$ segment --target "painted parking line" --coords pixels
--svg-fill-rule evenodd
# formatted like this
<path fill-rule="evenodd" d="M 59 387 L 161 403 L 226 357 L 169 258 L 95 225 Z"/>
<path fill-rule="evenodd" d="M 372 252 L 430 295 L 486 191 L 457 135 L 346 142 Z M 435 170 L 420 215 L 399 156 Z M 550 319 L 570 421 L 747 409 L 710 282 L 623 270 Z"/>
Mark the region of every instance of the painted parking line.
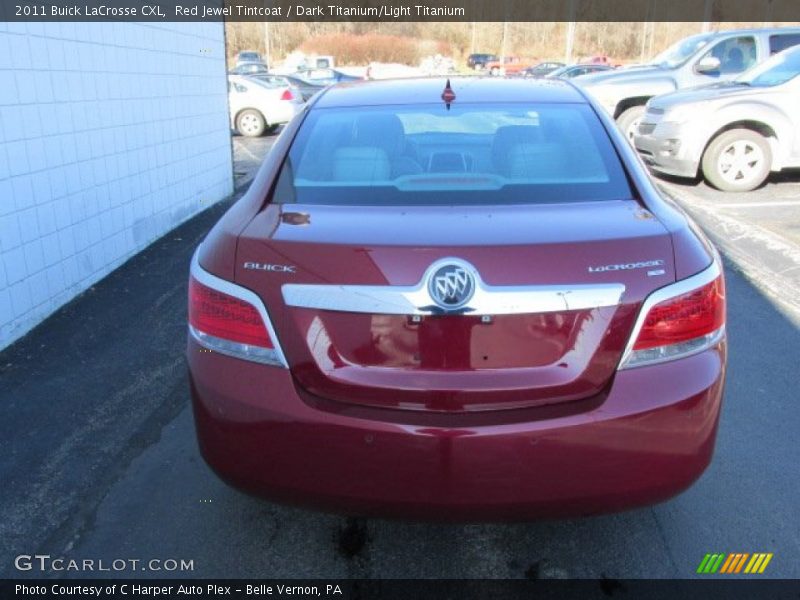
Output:
<path fill-rule="evenodd" d="M 263 158 L 256 155 L 242 142 L 238 140 L 234 141 L 235 146 L 235 150 L 242 152 L 246 154 L 254 161 L 259 164 Z"/>

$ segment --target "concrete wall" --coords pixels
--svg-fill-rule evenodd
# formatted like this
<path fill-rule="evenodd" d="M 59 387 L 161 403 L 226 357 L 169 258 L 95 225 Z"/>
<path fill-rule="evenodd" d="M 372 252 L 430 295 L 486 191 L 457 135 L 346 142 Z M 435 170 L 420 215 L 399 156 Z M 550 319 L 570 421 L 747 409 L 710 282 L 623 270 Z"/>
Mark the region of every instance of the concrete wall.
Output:
<path fill-rule="evenodd" d="M 181 222 L 233 192 L 223 25 L 219 23 L 138 24 L 134 23 L 0 23 L 0 348 L 8 346 L 59 307 Z"/>

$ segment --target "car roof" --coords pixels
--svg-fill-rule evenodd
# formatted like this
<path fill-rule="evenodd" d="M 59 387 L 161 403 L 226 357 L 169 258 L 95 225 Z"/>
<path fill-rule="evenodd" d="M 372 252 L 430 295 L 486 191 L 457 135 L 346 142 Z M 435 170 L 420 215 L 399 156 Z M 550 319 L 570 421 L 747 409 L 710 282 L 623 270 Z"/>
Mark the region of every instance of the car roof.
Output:
<path fill-rule="evenodd" d="M 778 34 L 782 33 L 795 34 L 800 33 L 800 27 L 775 27 L 771 28 L 759 28 L 735 29 L 713 32 L 713 36 L 717 37 L 744 34 Z"/>
<path fill-rule="evenodd" d="M 314 108 L 417 104 L 442 102 L 441 97 L 448 80 L 455 95 L 454 103 L 492 103 L 515 102 L 586 103 L 586 99 L 578 89 L 570 83 L 557 80 L 540 81 L 520 78 L 476 77 L 430 77 L 348 82 L 340 83 L 329 88 L 315 103 Z"/>

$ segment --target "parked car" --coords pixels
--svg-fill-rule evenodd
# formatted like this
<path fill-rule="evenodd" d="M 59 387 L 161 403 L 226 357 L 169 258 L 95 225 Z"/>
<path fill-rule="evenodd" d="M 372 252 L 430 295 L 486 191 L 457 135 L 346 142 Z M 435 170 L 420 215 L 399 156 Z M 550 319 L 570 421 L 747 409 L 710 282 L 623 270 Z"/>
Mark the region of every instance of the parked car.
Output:
<path fill-rule="evenodd" d="M 582 64 L 596 64 L 607 65 L 611 66 L 612 61 L 607 55 L 603 54 L 599 54 L 597 55 L 592 55 L 581 58 L 578 62 Z"/>
<path fill-rule="evenodd" d="M 216 224 L 194 254 L 190 269 L 187 354 L 196 427 L 202 456 L 222 479 L 255 495 L 363 516 L 376 515 L 465 520 L 521 519 L 614 511 L 664 500 L 693 484 L 711 461 L 721 406 L 726 360 L 724 283 L 720 259 L 711 245 L 676 206 L 662 198 L 629 143 L 600 109 L 568 81 L 442 77 L 331 86 L 316 95 L 276 142 L 247 193 Z"/>
<path fill-rule="evenodd" d="M 329 55 L 307 55 L 303 58 L 303 62 L 298 67 L 299 70 L 326 69 L 332 69 L 335 65 L 335 60 L 333 56 Z"/>
<path fill-rule="evenodd" d="M 301 70 L 293 75 L 313 84 L 325 86 L 340 82 L 355 81 L 360 81 L 364 78 L 348 74 L 336 69 L 324 68 L 320 69 L 315 69 Z"/>
<path fill-rule="evenodd" d="M 302 108 L 302 99 L 293 94 L 289 86 L 284 83 L 267 81 L 235 75 L 229 75 L 228 82 L 230 118 L 232 128 L 242 135 L 250 137 L 256 137 L 273 132 L 281 125 L 287 123 Z"/>
<path fill-rule="evenodd" d="M 531 66 L 523 70 L 521 74 L 527 77 L 539 78 L 544 77 L 557 70 L 565 67 L 565 63 L 551 61 L 549 62 L 543 62 L 533 66 Z"/>
<path fill-rule="evenodd" d="M 303 101 L 308 101 L 315 94 L 321 90 L 324 89 L 325 85 L 320 83 L 314 83 L 306 80 L 298 76 L 292 75 L 284 75 L 283 77 L 288 83 L 292 90 L 300 95 Z"/>
<path fill-rule="evenodd" d="M 253 78 L 267 83 L 272 86 L 285 86 L 290 88 L 292 92 L 304 102 L 311 98 L 311 97 L 326 86 L 319 84 L 313 84 L 299 77 L 292 75 L 280 75 L 267 72 L 268 73 L 259 73 L 252 75 L 248 75 L 249 78 Z"/>
<path fill-rule="evenodd" d="M 652 97 L 680 89 L 733 79 L 755 65 L 764 62 L 773 54 L 787 47 L 800 44 L 800 28 L 780 28 L 735 30 L 695 35 L 681 40 L 657 56 L 647 65 L 594 74 L 581 78 L 580 85 L 594 96 L 607 112 L 615 118 L 619 126 L 631 141 L 645 109 L 646 102 Z"/>
<path fill-rule="evenodd" d="M 235 62 L 237 66 L 243 63 L 260 63 L 266 65 L 266 64 L 262 57 L 258 52 L 252 51 L 240 51 L 236 56 Z"/>
<path fill-rule="evenodd" d="M 563 79 L 570 79 L 586 75 L 603 71 L 613 70 L 613 67 L 601 64 L 576 64 L 558 68 L 546 74 L 544 77 L 550 79 L 558 78 Z"/>
<path fill-rule="evenodd" d="M 771 171 L 800 166 L 800 46 L 784 51 L 732 81 L 658 96 L 650 100 L 634 139 L 635 146 L 643 158 L 655 171 L 671 175 L 695 178 L 699 170 L 709 183 L 722 191 L 749 191 L 762 184 Z"/>
<path fill-rule="evenodd" d="M 468 56 L 467 61 L 467 66 L 474 70 L 485 70 L 487 63 L 497 61 L 498 59 L 497 55 L 488 53 L 473 53 Z"/>
<path fill-rule="evenodd" d="M 263 80 L 289 86 L 293 92 L 299 96 L 304 102 L 308 100 L 315 94 L 327 86 L 337 82 L 336 74 L 330 77 L 320 77 L 315 81 L 310 81 L 297 74 L 281 74 L 261 73 L 250 76 Z M 361 79 L 354 76 L 339 74 L 339 81 L 355 81 Z"/>
<path fill-rule="evenodd" d="M 516 56 L 507 56 L 500 59 L 487 62 L 485 68 L 493 75 L 515 75 L 521 73 L 530 66 L 530 61 L 526 61 Z"/>
<path fill-rule="evenodd" d="M 258 62 L 242 62 L 237 64 L 234 68 L 229 71 L 230 74 L 241 75 L 260 75 L 270 73 L 267 67 L 264 63 Z"/>

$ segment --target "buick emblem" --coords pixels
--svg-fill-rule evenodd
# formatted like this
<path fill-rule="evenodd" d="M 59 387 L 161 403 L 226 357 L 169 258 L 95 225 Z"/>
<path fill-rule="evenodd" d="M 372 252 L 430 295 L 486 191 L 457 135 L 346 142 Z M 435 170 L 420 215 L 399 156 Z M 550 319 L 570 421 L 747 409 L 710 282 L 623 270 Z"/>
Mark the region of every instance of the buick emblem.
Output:
<path fill-rule="evenodd" d="M 475 291 L 475 276 L 460 264 L 444 264 L 434 271 L 430 277 L 428 284 L 428 291 L 434 302 L 442 308 L 448 310 L 458 309 L 468 303 Z"/>

